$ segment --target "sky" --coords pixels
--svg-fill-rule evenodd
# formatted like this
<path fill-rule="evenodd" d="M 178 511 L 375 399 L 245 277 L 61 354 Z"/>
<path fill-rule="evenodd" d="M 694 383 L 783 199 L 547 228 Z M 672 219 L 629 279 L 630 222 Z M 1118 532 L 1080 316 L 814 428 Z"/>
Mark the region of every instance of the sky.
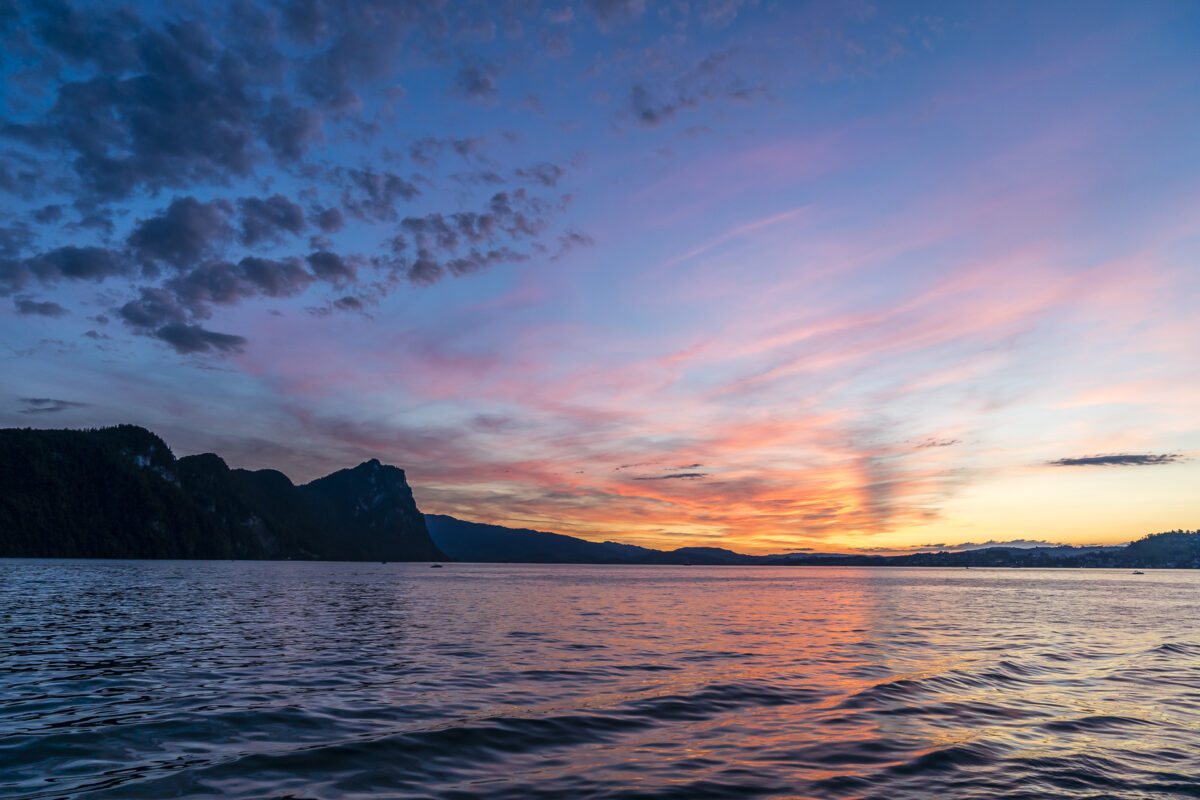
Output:
<path fill-rule="evenodd" d="M 374 457 L 404 468 L 423 512 L 657 547 L 720 546 L 744 552 L 889 551 L 1001 541 L 1111 544 L 1200 523 L 1200 4 L 1181 2 L 914 3 L 631 0 L 451 2 L 79 3 L 0 1 L 0 427 L 83 427 L 136 423 L 159 433 L 178 455 L 216 451 L 233 467 L 281 469 L 298 483 Z"/>

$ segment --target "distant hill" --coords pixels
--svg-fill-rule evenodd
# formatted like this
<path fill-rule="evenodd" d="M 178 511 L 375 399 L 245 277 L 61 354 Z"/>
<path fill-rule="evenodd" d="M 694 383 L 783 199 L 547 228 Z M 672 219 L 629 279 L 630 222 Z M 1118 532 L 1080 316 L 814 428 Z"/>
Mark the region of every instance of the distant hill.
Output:
<path fill-rule="evenodd" d="M 426 523 L 434 543 L 451 558 L 461 561 L 515 563 L 649 564 L 742 565 L 764 564 L 781 556 L 758 556 L 741 554 L 727 549 L 712 547 L 686 547 L 666 551 L 609 541 L 595 542 L 556 533 L 465 521 L 448 516 L 427 514 Z"/>
<path fill-rule="evenodd" d="M 560 534 L 464 521 L 441 515 L 426 515 L 427 526 L 435 544 L 455 560 L 472 562 L 699 565 L 1014 567 L 1200 568 L 1200 532 L 1177 531 L 1152 535 L 1126 546 L 1057 546 L 1022 548 L 1001 546 L 961 551 L 924 552 L 897 556 L 842 554 L 795 554 L 754 556 L 712 547 L 688 547 L 665 551 L 607 541 L 598 543 Z"/>
<path fill-rule="evenodd" d="M 402 470 L 373 460 L 298 487 L 279 471 L 230 469 L 218 455 L 206 454 L 176 459 L 162 439 L 141 427 L 126 425 L 87 431 L 0 429 L 0 557 L 202 558 L 362 560 L 445 560 L 445 556 L 431 541 Z"/>
<path fill-rule="evenodd" d="M 997 567 L 1200 568 L 1200 531 L 1174 531 L 1150 535 L 1123 547 L 993 547 L 961 551 L 922 552 L 906 555 L 815 554 L 747 555 L 716 547 L 688 547 L 665 551 L 608 541 L 594 542 L 560 534 L 463 521 L 447 516 L 420 514 L 403 471 L 374 459 L 297 487 L 280 471 L 231 469 L 212 453 L 176 459 L 162 439 L 142 427 L 126 425 L 86 431 L 0 429 L 0 557 L 197 558 L 424 561 L 435 560 L 529 563 Z"/>
<path fill-rule="evenodd" d="M 726 549 L 707 547 L 688 547 L 665 551 L 608 541 L 598 543 L 560 534 L 464 521 L 441 515 L 426 515 L 426 523 L 435 544 L 450 557 L 460 561 L 529 563 L 638 564 L 652 564 L 743 565 L 765 563 L 767 557 L 740 554 Z"/>
<path fill-rule="evenodd" d="M 545 563 L 639 563 L 651 554 L 660 552 L 636 546 L 609 542 L 596 543 L 560 534 L 524 529 L 517 529 L 459 520 L 449 516 L 426 514 L 425 521 L 431 537 L 436 546 L 451 558 L 459 561 Z"/>
<path fill-rule="evenodd" d="M 997 567 L 1119 568 L 1200 568 L 1200 531 L 1178 531 L 1150 534 L 1125 546 L 1099 546 L 993 547 L 961 551 L 923 552 L 897 556 L 844 555 L 828 556 L 805 555 L 768 558 L 768 563 L 799 565 L 878 566 Z"/>

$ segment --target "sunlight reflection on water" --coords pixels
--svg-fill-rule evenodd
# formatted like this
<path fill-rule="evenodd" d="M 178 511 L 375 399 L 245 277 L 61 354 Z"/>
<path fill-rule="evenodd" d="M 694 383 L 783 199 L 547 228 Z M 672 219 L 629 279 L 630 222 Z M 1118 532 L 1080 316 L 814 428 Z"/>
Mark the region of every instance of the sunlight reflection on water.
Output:
<path fill-rule="evenodd" d="M 0 561 L 0 795 L 17 798 L 86 797 L 729 797 L 1200 797 L 1200 574 L 1178 571 L 993 570 L 446 565 L 213 562 Z"/>

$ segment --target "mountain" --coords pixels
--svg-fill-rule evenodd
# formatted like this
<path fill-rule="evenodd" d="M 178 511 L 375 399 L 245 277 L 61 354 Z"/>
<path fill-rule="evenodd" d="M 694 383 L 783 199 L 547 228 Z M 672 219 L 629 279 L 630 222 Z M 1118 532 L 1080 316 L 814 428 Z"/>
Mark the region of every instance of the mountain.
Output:
<path fill-rule="evenodd" d="M 230 469 L 220 457 L 210 453 L 176 459 L 162 439 L 141 427 L 126 425 L 88 431 L 0 429 L 0 557 L 203 558 L 359 560 L 445 560 L 431 540 L 402 470 L 373 460 L 298 487 L 279 471 Z"/>
<path fill-rule="evenodd" d="M 641 547 L 610 542 L 597 543 L 560 534 L 524 529 L 517 529 L 459 520 L 448 516 L 430 514 L 425 516 L 426 525 L 435 545 L 454 560 L 484 562 L 557 563 L 643 563 L 648 556 L 661 552 Z"/>
<path fill-rule="evenodd" d="M 1001 546 L 959 551 L 921 552 L 898 556 L 799 553 L 753 556 L 713 547 L 688 547 L 665 551 L 614 542 L 591 542 L 566 535 L 463 521 L 447 516 L 420 514 L 403 471 L 374 459 L 297 487 L 281 471 L 233 469 L 212 453 L 176 458 L 160 437 L 138 426 L 123 425 L 95 430 L 0 429 L 0 557 L 184 558 L 425 561 L 450 559 L 479 562 L 627 564 L 1018 567 L 1200 568 L 1200 531 L 1174 531 L 1150 535 L 1125 546 L 1083 547 L 1059 546 L 1021 548 Z"/>
<path fill-rule="evenodd" d="M 351 469 L 345 469 L 298 487 L 310 507 L 321 518 L 332 521 L 324 526 L 325 530 L 340 530 L 340 544 L 353 559 L 415 560 L 419 561 L 446 560 L 446 555 L 435 546 L 428 533 L 424 517 L 418 509 L 403 471 L 373 459 Z"/>
<path fill-rule="evenodd" d="M 846 555 L 797 555 L 769 557 L 767 563 L 779 565 L 886 566 L 981 567 L 1128 568 L 1200 568 L 1200 530 L 1190 532 L 1181 530 L 1148 535 L 1127 545 L 1099 546 L 992 547 L 960 551 L 922 552 L 896 556 Z"/>
<path fill-rule="evenodd" d="M 665 551 L 606 541 L 598 543 L 560 534 L 464 521 L 442 515 L 426 515 L 427 526 L 435 544 L 456 561 L 473 562 L 679 565 L 869 566 L 998 567 L 1200 568 L 1200 532 L 1176 531 L 1151 535 L 1126 546 L 1070 546 L 1022 547 L 1000 546 L 958 551 L 922 552 L 897 556 L 809 553 L 756 556 L 713 547 L 687 547 Z"/>
<path fill-rule="evenodd" d="M 795 554 L 771 557 L 768 563 L 779 565 L 870 566 L 1000 567 L 1046 567 L 1121 566 L 1110 561 L 1115 552 L 1124 550 L 1125 546 L 1091 546 L 1077 547 L 1061 546 L 1027 547 L 1000 546 L 954 551 L 922 552 L 891 556 L 856 554 Z"/>
<path fill-rule="evenodd" d="M 709 547 L 688 547 L 665 551 L 608 541 L 597 543 L 561 534 L 463 521 L 452 517 L 426 514 L 426 523 L 434 543 L 451 558 L 459 561 L 529 563 L 639 564 L 691 564 L 704 565 L 765 563 L 768 557 L 744 555 L 725 549 Z"/>

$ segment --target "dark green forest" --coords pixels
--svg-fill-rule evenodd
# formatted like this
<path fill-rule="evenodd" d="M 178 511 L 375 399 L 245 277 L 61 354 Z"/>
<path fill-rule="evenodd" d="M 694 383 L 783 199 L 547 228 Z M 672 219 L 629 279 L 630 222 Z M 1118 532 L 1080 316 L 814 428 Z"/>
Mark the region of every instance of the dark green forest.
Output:
<path fill-rule="evenodd" d="M 445 557 L 431 542 L 402 470 L 371 461 L 298 487 L 279 471 L 230 469 L 218 455 L 204 454 L 176 459 L 162 439 L 141 427 L 124 425 L 84 431 L 19 429 L 0 429 L 0 557 L 25 557 L 382 560 L 439 560 Z"/>
<path fill-rule="evenodd" d="M 1014 567 L 1200 568 L 1200 531 L 1179 530 L 1149 535 L 1124 546 L 991 547 L 957 551 L 923 552 L 898 556 L 800 553 L 754 556 L 708 546 L 664 551 L 611 542 L 592 542 L 565 535 L 469 522 L 443 516 L 420 514 L 402 470 L 373 460 L 297 487 L 281 471 L 233 469 L 212 453 L 176 458 L 162 439 L 142 427 L 123 425 L 93 430 L 0 429 L 0 557 L 478 561 L 482 562 L 635 564 Z"/>

